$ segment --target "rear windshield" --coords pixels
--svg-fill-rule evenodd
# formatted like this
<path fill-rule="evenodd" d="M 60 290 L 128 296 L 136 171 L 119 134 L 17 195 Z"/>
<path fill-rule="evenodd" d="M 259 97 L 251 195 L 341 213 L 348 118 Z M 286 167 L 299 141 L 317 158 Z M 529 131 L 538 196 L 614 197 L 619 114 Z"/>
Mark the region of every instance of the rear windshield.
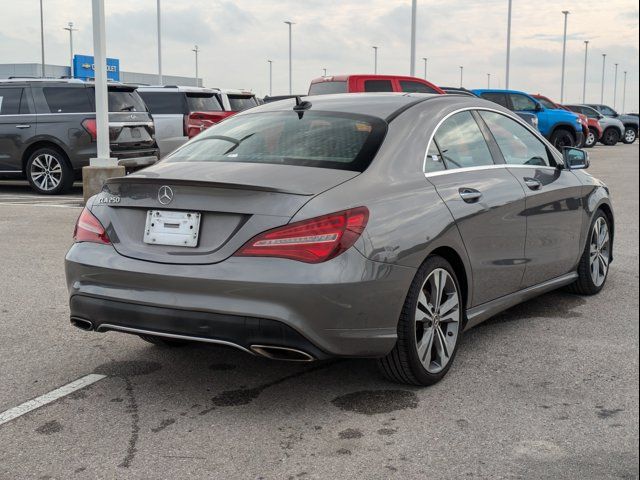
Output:
<path fill-rule="evenodd" d="M 181 115 L 185 114 L 185 108 L 184 94 L 180 92 L 150 92 L 140 91 L 139 93 L 146 104 L 151 114 L 177 114 Z"/>
<path fill-rule="evenodd" d="M 347 81 L 328 81 L 324 82 L 315 83 L 311 84 L 308 95 L 317 95 L 330 94 L 347 93 Z"/>
<path fill-rule="evenodd" d="M 375 155 L 386 133 L 387 124 L 379 118 L 361 115 L 327 112 L 306 112 L 299 114 L 293 111 L 247 114 L 233 117 L 211 127 L 171 154 L 163 162 L 230 162 L 282 164 L 359 171 L 364 171 Z"/>
<path fill-rule="evenodd" d="M 231 111 L 240 111 L 248 109 L 258 105 L 256 98 L 252 95 L 228 95 Z"/>
<path fill-rule="evenodd" d="M 110 90 L 108 92 L 108 103 L 110 112 L 146 112 L 147 108 L 140 96 L 135 90 Z M 94 96 L 94 89 L 91 89 L 91 96 Z"/>
<path fill-rule="evenodd" d="M 223 109 L 220 103 L 217 98 L 214 94 L 188 93 L 186 95 L 188 107 L 190 112 L 202 111 L 206 112 L 211 111 L 222 111 Z"/>

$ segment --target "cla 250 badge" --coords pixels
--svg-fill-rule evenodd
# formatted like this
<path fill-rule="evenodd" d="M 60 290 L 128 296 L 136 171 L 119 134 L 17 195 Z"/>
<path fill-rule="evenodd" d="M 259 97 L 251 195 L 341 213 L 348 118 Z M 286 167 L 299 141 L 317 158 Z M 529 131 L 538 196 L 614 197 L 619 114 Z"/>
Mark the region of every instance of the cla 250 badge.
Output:
<path fill-rule="evenodd" d="M 99 205 L 100 204 L 119 204 L 121 200 L 122 199 L 118 196 L 108 194 L 104 194 L 103 196 L 98 197 L 97 201 Z"/>

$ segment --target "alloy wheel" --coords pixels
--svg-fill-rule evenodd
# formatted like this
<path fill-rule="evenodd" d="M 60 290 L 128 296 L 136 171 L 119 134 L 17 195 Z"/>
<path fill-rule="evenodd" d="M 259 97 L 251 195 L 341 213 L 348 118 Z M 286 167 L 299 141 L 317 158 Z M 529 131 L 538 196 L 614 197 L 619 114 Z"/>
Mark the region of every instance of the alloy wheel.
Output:
<path fill-rule="evenodd" d="M 604 282 L 608 273 L 610 254 L 610 236 L 607 223 L 603 217 L 599 217 L 594 224 L 591 235 L 590 244 L 590 263 L 591 277 L 594 284 L 599 288 Z"/>
<path fill-rule="evenodd" d="M 587 136 L 587 138 L 585 144 L 587 146 L 591 146 L 595 144 L 596 140 L 595 134 L 594 134 L 591 130 Z"/>
<path fill-rule="evenodd" d="M 627 143 L 631 143 L 635 142 L 636 138 L 636 134 L 635 130 L 631 129 L 627 129 L 625 132 L 625 140 Z"/>
<path fill-rule="evenodd" d="M 44 153 L 37 156 L 31 163 L 30 172 L 30 176 L 34 184 L 43 191 L 49 191 L 54 189 L 59 185 L 62 180 L 63 171 L 59 160 L 54 156 L 48 153 Z"/>
<path fill-rule="evenodd" d="M 449 362 L 456 346 L 461 321 L 460 298 L 456 284 L 453 278 L 445 269 L 437 268 L 430 273 L 422 286 L 418 299 L 415 315 L 415 329 L 417 352 L 420 360 L 427 372 L 434 374 L 443 370 Z"/>

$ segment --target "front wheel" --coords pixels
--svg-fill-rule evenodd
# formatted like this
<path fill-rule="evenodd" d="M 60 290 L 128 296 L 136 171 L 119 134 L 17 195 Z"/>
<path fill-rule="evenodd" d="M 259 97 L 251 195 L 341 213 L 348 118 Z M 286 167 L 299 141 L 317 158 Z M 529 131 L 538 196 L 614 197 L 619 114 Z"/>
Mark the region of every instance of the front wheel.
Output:
<path fill-rule="evenodd" d="M 590 128 L 584 144 L 584 148 L 591 148 L 595 145 L 598 140 L 598 135 L 596 130 L 592 128 Z"/>
<path fill-rule="evenodd" d="M 74 174 L 73 170 L 69 165 L 64 155 L 59 151 L 52 148 L 40 148 L 33 152 L 27 161 L 26 168 L 26 175 L 30 185 L 37 192 L 41 194 L 52 195 L 64 193 L 72 187 L 74 179 Z"/>
<path fill-rule="evenodd" d="M 631 126 L 626 126 L 625 129 L 625 133 L 623 138 L 623 142 L 626 144 L 631 144 L 635 142 L 637 138 L 637 129 Z"/>
<path fill-rule="evenodd" d="M 565 129 L 561 128 L 555 131 L 554 131 L 549 141 L 560 151 L 565 147 L 574 147 L 575 143 L 574 137 L 571 132 Z"/>
<path fill-rule="evenodd" d="M 430 256 L 418 271 L 409 290 L 398 324 L 398 339 L 392 351 L 378 362 L 381 372 L 389 379 L 396 382 L 415 385 L 432 385 L 444 377 L 454 361 L 462 331 L 462 326 L 464 315 L 464 306 L 458 280 L 452 267 L 444 258 L 437 256 Z"/>

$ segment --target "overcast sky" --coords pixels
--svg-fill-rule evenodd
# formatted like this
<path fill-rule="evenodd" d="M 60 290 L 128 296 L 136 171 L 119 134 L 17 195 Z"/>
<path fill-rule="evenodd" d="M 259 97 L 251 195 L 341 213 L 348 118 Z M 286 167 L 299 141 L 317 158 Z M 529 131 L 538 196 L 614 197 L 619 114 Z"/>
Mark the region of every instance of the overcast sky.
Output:
<path fill-rule="evenodd" d="M 274 60 L 274 94 L 286 94 L 288 89 L 287 30 L 284 20 L 293 20 L 293 79 L 294 93 L 305 93 L 312 78 L 320 76 L 324 67 L 331 74 L 373 72 L 373 45 L 379 45 L 379 73 L 409 74 L 409 53 L 411 0 L 162 0 L 163 46 L 163 70 L 165 74 L 194 76 L 194 45 L 201 47 L 200 74 L 207 86 L 251 89 L 262 95 L 268 93 L 268 59 Z M 511 87 L 559 100 L 560 92 L 563 16 L 561 10 L 570 10 L 567 55 L 566 102 L 578 102 L 581 98 L 585 40 L 590 40 L 587 101 L 600 102 L 602 53 L 607 53 L 605 103 L 613 104 L 614 64 L 619 63 L 617 107 L 621 108 L 623 71 L 628 71 L 626 110 L 638 111 L 638 4 L 636 0 L 514 0 Z M 488 73 L 492 73 L 492 87 L 504 86 L 507 0 L 418 0 L 417 73 L 423 75 L 422 56 L 429 59 L 428 79 L 440 85 L 459 85 L 459 65 L 464 65 L 464 87 L 486 87 Z M 105 0 L 107 16 L 107 55 L 120 59 L 122 71 L 157 73 L 155 0 Z M 40 61 L 39 0 L 0 0 L 0 63 L 31 63 Z M 62 29 L 71 20 L 79 28 L 74 40 L 76 53 L 92 54 L 91 0 L 44 0 L 46 63 L 66 65 L 68 61 L 68 33 Z"/>

